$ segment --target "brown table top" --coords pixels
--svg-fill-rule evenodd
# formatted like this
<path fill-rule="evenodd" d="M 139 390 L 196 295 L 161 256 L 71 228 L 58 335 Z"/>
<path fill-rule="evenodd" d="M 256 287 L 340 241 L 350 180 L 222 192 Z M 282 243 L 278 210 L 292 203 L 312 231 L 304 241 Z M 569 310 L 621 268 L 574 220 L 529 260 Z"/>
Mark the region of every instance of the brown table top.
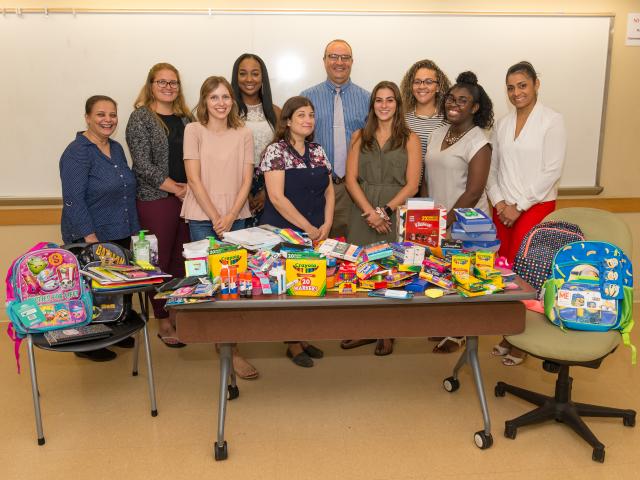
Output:
<path fill-rule="evenodd" d="M 354 338 L 422 337 L 427 336 L 461 336 L 522 333 L 525 322 L 525 309 L 520 300 L 535 298 L 535 290 L 523 281 L 518 279 L 520 289 L 492 295 L 470 298 L 453 295 L 432 299 L 422 295 L 414 296 L 410 301 L 370 297 L 365 293 L 347 296 L 330 293 L 325 297 L 257 296 L 251 299 L 228 300 L 182 306 L 172 308 L 176 320 L 178 337 L 185 343 L 234 343 L 264 341 L 303 340 L 322 340 Z"/>

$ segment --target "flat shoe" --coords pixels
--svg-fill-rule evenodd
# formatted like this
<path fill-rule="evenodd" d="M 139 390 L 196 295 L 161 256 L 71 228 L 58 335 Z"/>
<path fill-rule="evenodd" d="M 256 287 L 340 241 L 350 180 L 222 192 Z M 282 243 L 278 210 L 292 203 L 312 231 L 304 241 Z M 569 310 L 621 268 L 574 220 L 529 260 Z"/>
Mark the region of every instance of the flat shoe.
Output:
<path fill-rule="evenodd" d="M 88 359 L 95 362 L 103 362 L 110 361 L 116 358 L 117 354 L 110 350 L 105 348 L 101 348 L 96 350 L 83 352 L 74 352 L 77 357 L 84 358 Z"/>
<path fill-rule="evenodd" d="M 114 344 L 114 346 L 127 349 L 132 348 L 135 346 L 135 341 L 133 337 L 127 337 Z"/>
<path fill-rule="evenodd" d="M 293 363 L 299 366 L 307 368 L 313 367 L 314 363 L 310 356 L 304 351 L 294 356 L 288 348 L 286 352 L 287 357 L 291 359 Z"/>
<path fill-rule="evenodd" d="M 499 345 L 501 344 L 497 344 L 495 345 L 494 345 L 491 353 L 495 356 L 504 356 L 508 354 L 511 349 L 511 347 L 506 347 Z"/>
<path fill-rule="evenodd" d="M 524 357 L 520 357 L 514 356 L 510 354 L 506 354 L 502 360 L 503 365 L 508 366 L 516 366 L 522 364 L 526 357 L 526 353 Z"/>
<path fill-rule="evenodd" d="M 378 339 L 374 353 L 377 356 L 385 356 L 390 354 L 394 352 L 393 351 L 394 339 L 390 339 L 390 344 L 388 348 L 385 348 L 385 344 L 384 339 Z"/>
<path fill-rule="evenodd" d="M 307 345 L 303 347 L 304 353 L 305 351 L 308 355 L 308 356 L 312 358 L 317 359 L 323 358 L 324 354 L 322 350 L 310 344 L 307 344 Z"/>
<path fill-rule="evenodd" d="M 176 337 L 168 336 L 162 337 L 158 332 L 157 336 L 162 342 L 164 345 L 170 348 L 182 348 L 187 346 L 183 343 L 179 341 Z"/>
<path fill-rule="evenodd" d="M 345 340 L 341 341 L 340 346 L 343 349 L 347 350 L 374 343 L 378 340 L 374 339 L 357 339 L 355 340 Z"/>

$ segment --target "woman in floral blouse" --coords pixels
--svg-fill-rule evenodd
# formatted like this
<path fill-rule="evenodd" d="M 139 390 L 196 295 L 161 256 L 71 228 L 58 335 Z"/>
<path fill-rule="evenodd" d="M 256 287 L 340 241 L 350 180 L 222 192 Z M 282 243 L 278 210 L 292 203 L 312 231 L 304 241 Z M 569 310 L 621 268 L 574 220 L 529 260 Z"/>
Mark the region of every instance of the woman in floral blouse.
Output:
<path fill-rule="evenodd" d="M 264 173 L 267 195 L 264 211 L 260 223 L 282 228 L 290 228 L 305 232 L 311 240 L 320 241 L 327 238 L 332 224 L 334 208 L 334 199 L 333 184 L 330 180 L 331 166 L 322 147 L 318 144 L 312 142 L 315 123 L 313 103 L 307 98 L 298 96 L 285 101 L 276 131 L 274 141 L 265 150 L 259 168 Z M 313 358 L 321 358 L 323 354 L 321 350 L 305 342 L 289 342 L 287 354 L 295 364 L 305 367 L 313 366 Z"/>

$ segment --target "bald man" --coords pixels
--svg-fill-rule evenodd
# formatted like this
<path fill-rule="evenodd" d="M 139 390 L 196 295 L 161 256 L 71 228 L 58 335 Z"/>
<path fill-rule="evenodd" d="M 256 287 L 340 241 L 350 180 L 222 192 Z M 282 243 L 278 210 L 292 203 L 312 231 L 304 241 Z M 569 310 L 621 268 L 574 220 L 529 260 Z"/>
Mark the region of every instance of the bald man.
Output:
<path fill-rule="evenodd" d="M 332 176 L 336 201 L 332 227 L 330 237 L 346 236 L 348 215 L 353 204 L 344 184 L 347 151 L 353 132 L 364 127 L 368 113 L 370 93 L 352 82 L 350 76 L 353 63 L 353 56 L 351 46 L 344 40 L 336 39 L 328 43 L 325 49 L 323 59 L 327 77 L 325 81 L 301 92 L 301 95 L 310 99 L 314 105 L 316 122 L 314 140 L 322 145 L 331 163 L 333 171 Z M 342 116 L 338 113 L 342 107 Z"/>

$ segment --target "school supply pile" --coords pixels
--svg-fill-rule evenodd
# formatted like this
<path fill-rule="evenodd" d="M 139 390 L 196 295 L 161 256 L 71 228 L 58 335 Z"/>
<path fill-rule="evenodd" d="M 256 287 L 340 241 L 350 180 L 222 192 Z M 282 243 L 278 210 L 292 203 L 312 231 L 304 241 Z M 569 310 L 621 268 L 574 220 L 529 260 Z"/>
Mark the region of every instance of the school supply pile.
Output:
<path fill-rule="evenodd" d="M 136 265 L 118 265 L 102 264 L 98 262 L 93 262 L 93 264 L 89 264 L 80 272 L 84 275 L 92 279 L 92 290 L 99 292 L 103 292 L 126 289 L 138 288 L 162 283 L 164 279 L 171 278 L 171 275 L 167 274 L 156 268 L 152 270 L 148 270 Z"/>
<path fill-rule="evenodd" d="M 155 299 L 166 299 L 166 306 L 208 302 L 214 301 L 216 293 L 219 289 L 220 285 L 219 279 L 212 280 L 205 275 L 200 277 L 189 277 L 182 279 L 175 279 L 159 288 L 158 287 Z"/>
<path fill-rule="evenodd" d="M 500 242 L 497 238 L 497 232 L 493 221 L 482 210 L 474 208 L 458 208 L 453 210 L 456 216 L 456 222 L 452 223 L 451 234 L 452 239 L 461 241 L 464 249 L 468 251 L 497 251 L 500 246 Z"/>
<path fill-rule="evenodd" d="M 409 198 L 404 206 L 399 207 L 397 213 L 398 219 L 397 226 L 398 242 L 408 241 L 428 247 L 439 247 L 441 242 L 445 239 L 446 233 L 447 211 L 442 205 L 436 205 L 434 201 L 430 198 Z"/>
<path fill-rule="evenodd" d="M 226 232 L 222 235 L 225 242 L 239 245 L 251 251 L 264 250 L 270 250 L 278 244 L 282 242 L 283 238 L 278 234 L 265 228 L 257 227 L 252 227 L 250 228 Z"/>
<path fill-rule="evenodd" d="M 545 314 L 557 326 L 568 329 L 594 331 L 619 330 L 622 336 L 624 344 L 632 348 L 632 362 L 636 363 L 636 349 L 630 342 L 630 333 L 633 327 L 633 281 L 632 264 L 628 257 L 616 246 L 606 242 L 594 241 L 580 241 L 571 243 L 561 248 L 556 254 L 552 262 L 550 278 L 544 282 L 543 293 Z"/>

